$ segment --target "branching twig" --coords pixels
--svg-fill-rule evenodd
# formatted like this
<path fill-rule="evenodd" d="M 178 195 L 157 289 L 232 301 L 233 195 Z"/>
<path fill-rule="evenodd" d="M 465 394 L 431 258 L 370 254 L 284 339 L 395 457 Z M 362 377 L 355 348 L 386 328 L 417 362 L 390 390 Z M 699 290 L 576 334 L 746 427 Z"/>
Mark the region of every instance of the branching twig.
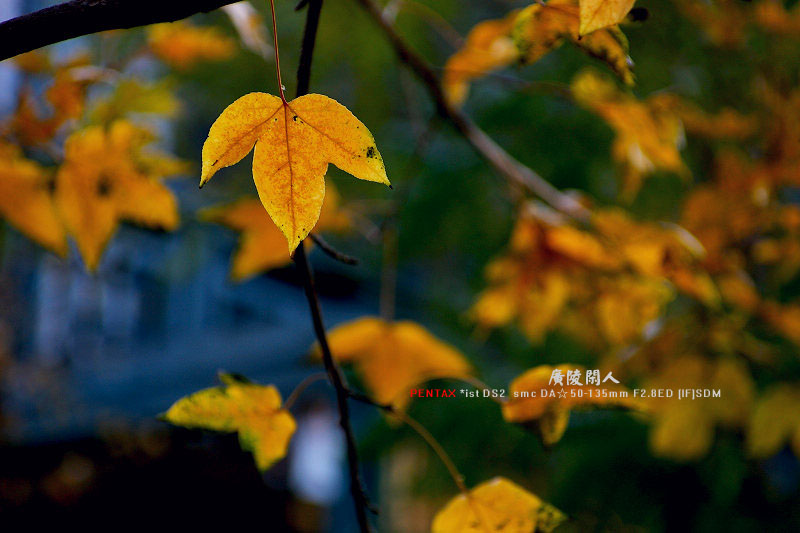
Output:
<path fill-rule="evenodd" d="M 339 251 L 331 245 L 320 235 L 314 233 L 310 233 L 309 236 L 315 244 L 317 244 L 324 253 L 335 260 L 345 264 L 353 266 L 359 264 L 359 260 L 356 258 L 343 253 Z"/>
<path fill-rule="evenodd" d="M 590 212 L 575 199 L 561 192 L 531 169 L 518 161 L 504 150 L 459 109 L 449 104 L 442 89 L 438 78 L 431 66 L 406 43 L 383 14 L 379 6 L 372 0 L 356 0 L 378 24 L 383 30 L 399 58 L 403 62 L 413 71 L 422 82 L 433 100 L 439 115 L 451 122 L 481 156 L 498 172 L 514 185 L 534 194 L 559 211 L 579 220 L 585 221 L 589 219 Z"/>
<path fill-rule="evenodd" d="M 43 47 L 77 37 L 115 29 L 124 29 L 156 23 L 177 21 L 198 13 L 212 11 L 238 0 L 72 0 L 0 23 L 0 61 Z"/>
<path fill-rule="evenodd" d="M 360 466 L 354 433 L 351 425 L 347 391 L 348 387 L 346 379 L 333 358 L 328 342 L 320 307 L 314 284 L 312 271 L 308 261 L 302 241 L 297 248 L 293 258 L 302 279 L 312 318 L 314 330 L 321 349 L 323 362 L 330 381 L 336 392 L 340 423 L 344 433 L 346 442 L 350 480 L 350 487 L 360 532 L 368 533 L 372 531 L 367 515 L 370 505 L 364 489 L 360 474 Z M 307 94 L 310 84 L 311 66 L 322 4 L 322 0 L 309 0 L 307 4 L 307 14 L 297 76 L 297 97 Z"/>

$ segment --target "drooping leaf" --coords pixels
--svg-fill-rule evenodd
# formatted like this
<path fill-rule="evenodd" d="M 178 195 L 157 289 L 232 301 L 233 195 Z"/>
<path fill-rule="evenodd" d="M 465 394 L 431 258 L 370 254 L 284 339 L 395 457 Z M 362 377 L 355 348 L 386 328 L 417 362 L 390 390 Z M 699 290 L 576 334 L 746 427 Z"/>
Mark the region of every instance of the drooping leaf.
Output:
<path fill-rule="evenodd" d="M 580 27 L 579 31 L 580 35 L 585 35 L 597 30 L 621 23 L 626 17 L 628 13 L 633 7 L 635 0 L 580 0 L 579 4 L 580 12 Z"/>
<path fill-rule="evenodd" d="M 289 412 L 282 408 L 281 395 L 273 385 L 264 386 L 238 380 L 231 376 L 223 374 L 220 379 L 224 382 L 222 386 L 201 390 L 177 401 L 163 416 L 166 421 L 179 426 L 205 429 L 222 432 L 237 432 L 242 448 L 252 452 L 258 469 L 263 471 L 286 455 L 290 440 L 296 428 L 295 420 Z"/>
<path fill-rule="evenodd" d="M 550 532 L 567 519 L 563 513 L 551 505 L 544 502 L 538 497 L 505 478 L 498 477 L 481 484 L 469 491 L 468 495 L 462 494 L 452 499 L 434 518 L 431 529 L 432 533 L 482 533 L 487 531 L 506 533 L 533 533 L 537 531 Z"/>
<path fill-rule="evenodd" d="M 65 160 L 58 172 L 56 182 L 56 200 L 70 234 L 74 237 L 88 270 L 94 271 L 99 264 L 103 251 L 122 219 L 147 227 L 170 230 L 177 226 L 179 218 L 175 196 L 160 181 L 161 176 L 146 174 L 137 162 L 136 157 L 143 145 L 149 141 L 149 133 L 125 121 L 116 121 L 108 129 L 98 126 L 92 126 L 73 133 L 65 142 Z"/>
<path fill-rule="evenodd" d="M 287 238 L 290 255 L 313 228 L 319 218 L 325 191 L 324 176 L 330 163 L 360 179 L 389 185 L 382 158 L 369 131 L 347 108 L 330 98 L 317 94 L 305 95 L 287 103 L 275 96 L 263 93 L 251 93 L 240 98 L 225 109 L 212 126 L 203 148 L 203 166 L 200 185 L 204 184 L 220 169 L 237 163 L 255 146 L 253 174 L 260 200 L 272 219 Z"/>
<path fill-rule="evenodd" d="M 46 248 L 60 255 L 66 254 L 66 235 L 63 225 L 57 214 L 50 189 L 51 175 L 42 167 L 33 161 L 24 158 L 16 147 L 0 142 L 0 215 L 25 235 Z"/>
<path fill-rule="evenodd" d="M 617 88 L 611 80 L 588 69 L 576 76 L 572 83 L 572 93 L 577 103 L 591 110 L 603 118 L 616 133 L 612 149 L 613 157 L 623 168 L 622 196 L 630 201 L 640 188 L 644 177 L 657 170 L 672 172 L 688 179 L 689 172 L 680 155 L 684 142 L 683 126 L 678 116 L 671 110 L 647 101 L 640 101 Z"/>
<path fill-rule="evenodd" d="M 552 0 L 544 4 L 534 4 L 520 11 L 516 19 L 512 33 L 513 39 L 523 63 L 534 63 L 566 41 L 570 42 L 587 54 L 604 62 L 628 85 L 634 84 L 633 63 L 628 54 L 628 43 L 626 38 L 616 25 L 595 31 L 588 35 L 580 35 L 579 30 L 580 18 L 577 0 Z"/>
<path fill-rule="evenodd" d="M 201 213 L 201 218 L 224 225 L 241 233 L 238 247 L 233 258 L 231 268 L 231 278 L 236 281 L 242 281 L 258 273 L 289 264 L 292 260 L 286 253 L 286 241 L 284 236 L 266 213 L 259 199 L 241 199 L 232 205 L 210 208 Z M 346 230 L 351 223 L 348 214 L 339 208 L 339 196 L 334 187 L 329 183 L 326 189 L 326 194 L 319 220 L 314 228 L 317 232 Z M 312 246 L 313 242 L 307 239 L 306 246 Z"/>
<path fill-rule="evenodd" d="M 378 318 L 366 317 L 333 328 L 329 333 L 329 343 L 334 359 L 341 362 L 353 364 L 375 400 L 380 403 L 391 404 L 398 409 L 403 409 L 409 400 L 409 389 L 431 379 L 468 376 L 472 373 L 471 367 L 463 355 L 452 347 L 439 340 L 418 324 L 408 321 L 388 323 Z"/>

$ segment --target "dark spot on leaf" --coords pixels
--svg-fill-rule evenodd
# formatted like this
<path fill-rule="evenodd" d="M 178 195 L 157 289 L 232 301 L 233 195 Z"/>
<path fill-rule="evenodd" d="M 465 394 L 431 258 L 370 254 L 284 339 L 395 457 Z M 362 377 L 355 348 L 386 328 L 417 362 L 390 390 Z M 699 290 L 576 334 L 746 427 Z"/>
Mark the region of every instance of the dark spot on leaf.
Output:
<path fill-rule="evenodd" d="M 369 158 L 374 158 L 376 154 L 376 150 L 374 146 L 369 146 L 366 152 L 366 157 Z"/>
<path fill-rule="evenodd" d="M 297 122 L 298 118 L 297 114 L 296 116 L 295 114 L 292 118 L 293 121 Z"/>
<path fill-rule="evenodd" d="M 112 182 L 110 178 L 105 174 L 101 174 L 98 180 L 96 188 L 96 192 L 98 196 L 103 197 L 107 197 L 111 195 L 112 189 Z"/>

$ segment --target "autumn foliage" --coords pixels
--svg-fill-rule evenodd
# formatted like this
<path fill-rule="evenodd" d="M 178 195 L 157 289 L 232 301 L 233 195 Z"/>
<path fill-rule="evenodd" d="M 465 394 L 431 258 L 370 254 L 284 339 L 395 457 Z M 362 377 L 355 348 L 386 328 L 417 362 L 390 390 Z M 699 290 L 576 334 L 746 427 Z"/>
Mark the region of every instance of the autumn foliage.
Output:
<path fill-rule="evenodd" d="M 674 1 L 681 28 L 694 28 L 708 57 L 684 68 L 672 84 L 648 81 L 657 69 L 637 70 L 637 44 L 649 51 L 645 26 L 661 24 L 658 10 L 648 22 L 632 0 L 553 0 L 516 4 L 495 19 L 475 19 L 457 48 L 442 62 L 440 115 L 451 119 L 493 106 L 506 93 L 521 101 L 545 91 L 571 143 L 583 141 L 570 122 L 592 125 L 600 142 L 578 148 L 594 153 L 596 164 L 577 175 L 558 192 L 578 201 L 586 216 L 567 211 L 511 181 L 479 175 L 503 200 L 503 240 L 479 266 L 482 273 L 443 315 L 462 335 L 453 343 L 439 338 L 420 321 L 395 319 L 394 288 L 382 288 L 381 317 L 367 314 L 326 331 L 332 357 L 351 377 L 350 395 L 378 409 L 392 432 L 405 423 L 429 442 L 427 430 L 419 430 L 410 390 L 436 383 L 472 390 L 504 389 L 507 394 L 492 405 L 493 422 L 539 440 L 538 449 L 557 450 L 563 440 L 589 438 L 584 426 L 622 419 L 648 435 L 640 447 L 657 460 L 691 466 L 703 463 L 724 443 L 751 466 L 789 452 L 800 458 L 800 300 L 796 299 L 800 267 L 800 93 L 796 58 L 800 57 L 800 9 L 774 0 Z M 397 243 L 386 237 L 407 202 L 428 193 L 396 153 L 384 160 L 377 147 L 405 142 L 361 122 L 356 100 L 345 94 L 307 94 L 288 101 L 280 88 L 270 95 L 258 87 L 218 110 L 201 151 L 188 158 L 169 154 L 154 119 L 174 119 L 182 107 L 171 82 L 159 78 L 143 81 L 78 54 L 64 61 L 39 50 L 15 59 L 25 82 L 0 138 L 0 214 L 15 230 L 57 256 L 79 256 L 88 272 L 102 271 L 104 253 L 124 222 L 149 230 L 172 232 L 187 218 L 234 231 L 239 240 L 230 260 L 230 283 L 240 283 L 290 264 L 295 250 L 314 249 L 313 235 L 336 234 L 336 242 L 387 246 L 382 268 L 397 271 Z M 286 457 L 297 422 L 276 387 L 221 374 L 222 384 L 184 397 L 164 411 L 163 419 L 175 425 L 236 434 L 261 471 Z M 440 507 L 429 526 L 434 533 L 551 531 L 574 517 L 539 498 L 549 482 L 498 468 L 497 477 L 465 481 L 455 473 L 451 493 L 435 498 Z M 181 76 L 202 64 L 228 61 L 240 52 L 236 39 L 214 28 L 181 22 L 148 27 L 137 54 Z M 228 178 L 217 171 L 236 165 L 251 153 L 255 193 L 188 212 L 169 180 L 177 175 L 198 180 L 205 194 Z M 703 99 L 692 84 L 718 83 L 715 60 L 733 54 L 747 64 L 734 98 Z M 622 382 L 565 384 L 560 398 L 535 394 L 553 386 L 552 374 L 592 369 Z M 331 177 L 333 167 L 363 181 L 398 186 L 365 200 Z M 657 389 L 716 390 L 721 396 L 691 400 L 634 394 Z M 524 133 L 523 143 L 542 143 L 535 118 L 526 131 L 496 126 L 498 145 Z M 319 367 L 324 351 L 310 341 L 306 356 Z M 569 69 L 557 81 L 540 78 L 553 68 Z M 445 186 L 457 203 L 459 182 Z M 426 219 L 423 234 L 439 235 Z M 413 147 L 402 158 L 421 157 Z M 570 348 L 549 353 L 561 341 Z M 452 265 L 447 277 L 462 274 Z M 551 171 L 564 162 L 548 161 Z M 503 353 L 513 344 L 516 357 Z"/>

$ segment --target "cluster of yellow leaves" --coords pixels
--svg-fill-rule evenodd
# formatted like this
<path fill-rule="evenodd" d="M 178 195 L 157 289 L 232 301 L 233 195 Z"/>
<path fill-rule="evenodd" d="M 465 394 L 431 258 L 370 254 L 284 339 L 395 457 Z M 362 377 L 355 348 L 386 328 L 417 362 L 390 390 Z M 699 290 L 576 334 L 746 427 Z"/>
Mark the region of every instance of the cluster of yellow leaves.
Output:
<path fill-rule="evenodd" d="M 290 255 L 309 234 L 319 219 L 325 192 L 324 176 L 330 163 L 360 179 L 389 185 L 382 158 L 368 129 L 345 107 L 331 98 L 317 94 L 301 96 L 290 102 L 266 93 L 251 93 L 240 98 L 226 108 L 212 126 L 203 148 L 202 161 L 201 187 L 220 169 L 237 163 L 255 147 L 253 162 L 253 176 L 260 199 L 267 212 L 286 238 Z"/>
<path fill-rule="evenodd" d="M 717 46 L 732 48 L 740 46 L 745 43 L 749 27 L 757 28 L 767 33 L 782 37 L 796 37 L 800 29 L 800 9 L 795 5 L 789 9 L 785 8 L 785 3 L 779 0 L 760 0 L 751 4 L 733 0 L 716 0 L 708 2 L 698 2 L 691 0 L 678 0 L 677 4 L 682 13 L 701 27 L 711 42 Z"/>
<path fill-rule="evenodd" d="M 260 200 L 256 198 L 241 199 L 230 205 L 210 208 L 203 211 L 200 216 L 205 220 L 223 225 L 240 233 L 239 245 L 232 260 L 231 276 L 234 281 L 241 281 L 262 272 L 289 264 L 291 260 L 286 251 L 286 238 L 266 213 Z M 318 232 L 334 231 L 339 232 L 349 229 L 351 222 L 349 214 L 341 208 L 339 194 L 330 182 L 326 188 L 326 194 L 319 218 L 314 229 Z M 312 242 L 307 239 L 306 245 L 311 246 Z"/>
<path fill-rule="evenodd" d="M 563 513 L 551 505 L 543 502 L 540 498 L 505 478 L 498 477 L 480 484 L 467 493 L 454 497 L 435 517 L 431 529 L 432 533 L 480 533 L 488 531 L 504 533 L 534 533 L 538 531 L 549 533 L 566 519 Z"/>
<path fill-rule="evenodd" d="M 218 61 L 231 58 L 235 51 L 235 44 L 234 40 L 226 36 L 214 27 L 197 27 L 185 21 L 158 24 L 148 28 L 148 44 L 153 54 L 165 63 L 178 70 L 189 70 L 201 61 Z"/>
<path fill-rule="evenodd" d="M 449 101 L 455 105 L 460 105 L 465 101 L 471 81 L 490 72 L 516 63 L 527 64 L 534 63 L 566 41 L 578 47 L 589 55 L 605 62 L 626 83 L 633 84 L 632 62 L 628 54 L 627 40 L 617 26 L 617 16 L 622 10 L 627 14 L 633 2 L 612 2 L 602 5 L 594 0 L 582 1 L 580 9 L 576 0 L 552 0 L 545 4 L 535 3 L 522 10 L 512 12 L 503 19 L 486 21 L 475 26 L 469 34 L 463 47 L 450 58 L 445 66 L 443 87 Z"/>
<path fill-rule="evenodd" d="M 66 238 L 63 226 L 57 214 L 50 189 L 52 188 L 52 177 L 50 172 L 35 162 L 25 158 L 16 146 L 0 142 L 0 214 L 26 236 L 59 255 L 66 254 Z"/>
<path fill-rule="evenodd" d="M 701 253 L 692 237 L 680 229 L 633 221 L 620 210 L 597 211 L 593 219 L 594 232 L 581 229 L 539 206 L 531 206 L 521 213 L 512 235 L 508 253 L 490 263 L 485 273 L 490 286 L 480 295 L 471 312 L 478 324 L 487 328 L 496 328 L 516 320 L 523 331 L 535 342 L 540 341 L 545 333 L 558 327 L 595 346 L 621 346 L 635 341 L 641 337 L 646 326 L 660 315 L 676 288 L 698 299 L 713 302 L 717 297 L 711 280 L 698 269 L 696 255 Z"/>
<path fill-rule="evenodd" d="M 152 140 L 148 131 L 126 121 L 116 121 L 107 128 L 92 126 L 71 134 L 65 144 L 65 159 L 57 174 L 55 198 L 68 230 L 73 237 L 88 269 L 94 271 L 100 262 L 102 253 L 121 220 L 129 221 L 146 227 L 171 230 L 177 226 L 179 218 L 176 200 L 172 193 L 160 180 L 164 175 L 158 159 L 150 159 L 141 149 Z"/>
<path fill-rule="evenodd" d="M 612 149 L 613 158 L 622 166 L 623 176 L 622 196 L 630 200 L 640 188 L 644 176 L 658 170 L 676 173 L 687 177 L 688 171 L 680 155 L 684 140 L 683 124 L 670 105 L 665 105 L 656 98 L 641 101 L 629 94 L 618 89 L 612 81 L 592 71 L 585 71 L 577 76 L 572 82 L 572 93 L 576 102 L 602 117 L 616 133 Z"/>
<path fill-rule="evenodd" d="M 579 370 L 583 376 L 585 368 L 579 365 L 563 364 L 558 366 L 542 365 L 532 368 L 513 380 L 509 387 L 509 399 L 502 407 L 503 417 L 507 422 L 529 424 L 534 422 L 545 446 L 551 446 L 560 440 L 567 428 L 571 410 L 593 408 L 621 408 L 638 409 L 643 407 L 642 403 L 634 399 L 626 389 L 613 383 L 599 385 L 550 385 L 550 379 L 554 370 L 560 370 L 563 376 L 569 371 Z M 542 395 L 543 390 L 564 392 L 566 397 Z"/>
<path fill-rule="evenodd" d="M 63 62 L 53 62 L 45 52 L 36 51 L 17 57 L 17 64 L 23 71 L 31 75 L 52 79 L 43 92 L 43 98 L 37 98 L 30 86 L 25 86 L 18 94 L 17 108 L 6 127 L 7 133 L 21 145 L 34 146 L 50 142 L 58 132 L 68 121 L 79 118 L 84 111 L 87 86 L 97 78 L 97 73 L 91 69 L 87 57 L 81 54 L 74 56 Z"/>
<path fill-rule="evenodd" d="M 242 448 L 252 452 L 258 469 L 263 471 L 286 455 L 290 440 L 296 428 L 296 422 L 290 413 L 283 408 L 280 393 L 273 385 L 263 386 L 241 380 L 223 373 L 220 377 L 222 386 L 202 390 L 176 401 L 163 416 L 164 420 L 179 426 L 206 429 L 221 432 L 237 432 Z"/>
<path fill-rule="evenodd" d="M 709 359 L 698 355 L 673 355 L 660 370 L 643 385 L 644 390 L 671 389 L 675 391 L 682 389 L 720 389 L 721 397 L 684 398 L 678 400 L 677 393 L 671 398 L 649 398 L 647 402 L 654 418 L 650 436 L 651 448 L 655 454 L 681 461 L 695 460 L 704 457 L 712 446 L 716 427 L 731 429 L 743 429 L 748 423 L 754 392 L 754 387 L 748 368 L 736 359 L 730 358 Z"/>
<path fill-rule="evenodd" d="M 329 343 L 333 358 L 339 362 L 354 365 L 360 377 L 375 400 L 382 404 L 390 404 L 398 410 L 403 410 L 409 401 L 409 390 L 429 380 L 443 378 L 458 378 L 471 375 L 472 367 L 461 353 L 451 346 L 439 340 L 418 324 L 409 321 L 387 322 L 378 318 L 366 317 L 334 327 L 329 333 Z"/>

